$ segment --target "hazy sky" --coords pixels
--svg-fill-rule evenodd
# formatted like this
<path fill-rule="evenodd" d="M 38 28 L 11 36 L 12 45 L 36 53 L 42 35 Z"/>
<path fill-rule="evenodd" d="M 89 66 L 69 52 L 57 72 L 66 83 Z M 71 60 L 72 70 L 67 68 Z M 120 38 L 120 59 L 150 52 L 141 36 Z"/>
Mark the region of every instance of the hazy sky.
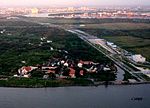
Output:
<path fill-rule="evenodd" d="M 43 5 L 50 6 L 55 6 L 53 7 L 58 6 L 90 6 L 90 5 L 92 6 L 97 5 L 95 6 L 102 5 L 150 5 L 150 0 L 0 0 L 0 5 L 3 6 L 17 6 L 15 5 L 20 6 L 45 6 Z"/>

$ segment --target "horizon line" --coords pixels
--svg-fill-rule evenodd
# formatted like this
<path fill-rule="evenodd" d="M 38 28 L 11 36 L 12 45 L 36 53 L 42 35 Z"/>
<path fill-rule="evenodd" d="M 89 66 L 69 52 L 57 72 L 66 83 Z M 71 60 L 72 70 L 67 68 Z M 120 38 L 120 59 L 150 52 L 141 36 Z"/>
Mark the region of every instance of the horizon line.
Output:
<path fill-rule="evenodd" d="M 0 5 L 1 6 L 3 7 L 0 7 L 0 8 L 5 7 L 100 7 L 98 6 L 106 7 L 110 6 L 111 7 L 132 7 L 136 6 L 134 7 L 142 6 L 140 7 L 147 6 L 145 7 L 150 6 L 149 4 L 144 4 L 146 5 L 81 5 L 77 6 L 71 5 L 66 6 L 68 5 L 64 6 L 60 5 L 55 6 L 41 5 L 33 5 L 35 6 L 27 5 Z"/>

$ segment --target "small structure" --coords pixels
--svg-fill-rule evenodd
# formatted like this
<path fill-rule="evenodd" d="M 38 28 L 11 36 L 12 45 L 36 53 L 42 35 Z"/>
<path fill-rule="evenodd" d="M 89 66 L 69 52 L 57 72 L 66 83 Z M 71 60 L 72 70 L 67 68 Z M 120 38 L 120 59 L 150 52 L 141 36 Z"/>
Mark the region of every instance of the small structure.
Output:
<path fill-rule="evenodd" d="M 110 71 L 112 70 L 108 67 L 104 67 L 103 70 L 106 71 Z"/>
<path fill-rule="evenodd" d="M 44 73 L 48 74 L 51 73 L 55 73 L 55 70 L 50 69 L 52 70 L 46 70 L 48 71 Z"/>
<path fill-rule="evenodd" d="M 30 72 L 38 67 L 26 66 L 24 66 L 20 69 L 18 69 L 18 72 L 19 76 L 29 78 L 30 76 Z M 17 77 L 18 75 L 14 75 L 14 77 Z"/>
<path fill-rule="evenodd" d="M 66 62 L 63 60 L 59 63 L 64 64 Z"/>
<path fill-rule="evenodd" d="M 132 55 L 131 58 L 133 61 L 138 62 L 144 63 L 146 60 L 146 58 L 139 54 L 135 54 L 137 55 Z"/>
<path fill-rule="evenodd" d="M 64 63 L 64 66 L 68 67 L 70 65 L 67 63 L 68 62 Z"/>
<path fill-rule="evenodd" d="M 77 66 L 80 68 L 82 68 L 83 64 L 82 63 L 78 63 Z"/>
<path fill-rule="evenodd" d="M 21 63 L 25 64 L 27 62 L 25 61 L 21 61 Z"/>
<path fill-rule="evenodd" d="M 45 75 L 44 74 L 43 79 L 48 79 L 49 77 L 49 75 Z"/>
<path fill-rule="evenodd" d="M 55 49 L 52 47 L 50 47 L 50 50 L 53 51 Z"/>
<path fill-rule="evenodd" d="M 96 38 L 97 39 L 89 39 L 89 40 L 91 43 L 101 45 L 102 44 L 106 44 L 106 41 L 104 39 L 100 39 Z"/>
<path fill-rule="evenodd" d="M 117 48 L 117 45 L 113 44 L 115 43 L 109 42 L 107 40 L 106 44 L 107 42 L 107 45 L 113 48 Z"/>
<path fill-rule="evenodd" d="M 51 40 L 47 40 L 47 43 L 52 43 L 52 41 Z"/>
<path fill-rule="evenodd" d="M 1 35 L 2 34 L 7 30 L 3 29 L 4 30 L 0 31 Z"/>
<path fill-rule="evenodd" d="M 18 70 L 19 74 L 24 75 L 29 74 L 27 73 L 32 71 L 32 68 L 30 66 L 24 67 L 26 66 L 22 67 L 23 68 L 19 69 L 19 72 Z"/>
<path fill-rule="evenodd" d="M 94 64 L 94 62 L 92 61 L 84 61 L 80 60 L 79 62 L 82 64 L 86 65 L 90 64 Z"/>
<path fill-rule="evenodd" d="M 75 70 L 73 68 L 69 68 L 70 70 L 69 75 L 71 78 L 75 78 Z"/>
<path fill-rule="evenodd" d="M 138 82 L 134 79 L 129 79 L 127 80 L 131 83 L 135 83 Z"/>

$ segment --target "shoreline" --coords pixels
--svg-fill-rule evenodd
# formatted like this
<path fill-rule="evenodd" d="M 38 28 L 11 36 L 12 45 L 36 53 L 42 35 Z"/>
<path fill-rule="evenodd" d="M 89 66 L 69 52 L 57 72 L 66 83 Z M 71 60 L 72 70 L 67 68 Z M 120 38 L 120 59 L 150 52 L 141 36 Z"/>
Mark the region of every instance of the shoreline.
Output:
<path fill-rule="evenodd" d="M 130 83 L 132 82 L 124 81 L 102 81 L 96 82 L 86 79 L 65 79 L 53 80 L 49 80 L 33 79 L 28 79 L 24 81 L 20 79 L 18 80 L 19 79 L 15 80 L 17 79 L 13 80 L 0 80 L 0 87 L 4 87 L 5 89 L 5 87 L 14 88 L 48 88 L 65 87 L 91 87 L 89 86 L 94 87 L 94 86 L 97 87 L 102 85 L 106 86 L 113 85 L 120 85 L 118 86 L 125 85 L 137 85 L 146 84 L 150 84 L 150 81 L 138 82 Z M 34 82 L 35 81 L 37 82 Z"/>

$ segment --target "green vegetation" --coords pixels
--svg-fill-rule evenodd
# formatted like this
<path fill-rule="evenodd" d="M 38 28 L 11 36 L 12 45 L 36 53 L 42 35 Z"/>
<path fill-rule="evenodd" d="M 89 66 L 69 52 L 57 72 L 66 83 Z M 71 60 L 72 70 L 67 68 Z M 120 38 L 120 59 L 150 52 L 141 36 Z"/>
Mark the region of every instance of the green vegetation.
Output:
<path fill-rule="evenodd" d="M 143 74 L 142 78 L 143 77 L 145 79 L 147 80 L 145 81 L 150 81 L 150 77 L 147 76 Z"/>
<path fill-rule="evenodd" d="M 87 28 L 94 29 L 101 29 L 116 30 L 135 30 L 140 29 L 138 30 L 146 29 L 150 29 L 150 24 L 142 23 L 130 23 L 126 22 L 128 23 L 110 23 L 96 24 L 84 24 L 84 26 L 80 26 L 79 28 L 84 28 L 89 29 Z"/>
<path fill-rule="evenodd" d="M 4 19 L 0 19 L 0 31 L 5 31 L 2 33 L 0 33 L 0 75 L 12 75 L 16 74 L 17 70 L 23 66 L 31 66 L 29 65 L 35 66 L 39 64 L 43 64 L 53 57 L 60 58 L 66 56 L 60 50 L 66 50 L 71 58 L 75 60 L 87 60 L 106 64 L 110 61 L 105 55 L 101 54 L 95 49 L 80 39 L 75 35 L 65 31 L 66 30 L 59 29 L 54 27 L 42 26 L 34 22 L 38 21 L 42 23 L 49 23 L 61 25 L 63 24 L 64 27 L 68 27 L 68 25 L 79 27 L 78 24 L 86 24 L 85 28 L 78 28 L 95 35 L 99 36 L 100 38 L 104 38 L 115 43 L 120 46 L 128 50 L 133 52 L 142 54 L 150 60 L 149 53 L 149 49 L 150 45 L 149 36 L 150 33 L 149 28 L 149 24 L 144 23 L 150 23 L 148 20 L 119 19 L 61 19 L 39 18 L 27 18 L 21 17 L 24 19 L 33 22 L 31 23 L 25 21 L 17 20 L 12 20 L 12 21 Z M 81 85 L 90 85 L 93 83 L 88 80 L 83 78 L 77 79 L 49 80 L 51 79 L 45 80 L 32 77 L 31 79 L 21 78 L 8 78 L 8 80 L 0 80 L 0 86 L 19 87 L 56 87 L 60 86 Z M 111 74 L 105 73 L 98 76 L 92 74 L 86 78 L 94 78 L 100 81 L 114 81 L 116 77 L 115 74 Z M 133 76 L 125 74 L 125 80 Z M 40 78 L 43 74 L 32 73 L 36 76 L 39 75 Z M 50 47 L 54 48 L 54 50 L 50 50 Z M 116 23 L 117 21 L 117 26 L 113 27 Z M 44 41 L 40 39 L 44 37 Z M 50 44 L 47 40 L 51 40 Z M 131 27 L 127 28 L 129 24 Z"/>
<path fill-rule="evenodd" d="M 0 73 L 3 74 L 11 75 L 15 73 L 14 72 L 16 73 L 17 69 L 23 66 L 24 65 L 34 65 L 43 63 L 46 60 L 50 57 L 58 54 L 55 52 L 49 51 L 50 47 L 50 45 L 46 43 L 42 46 L 39 46 L 41 40 L 39 39 L 45 35 L 42 34 L 44 33 L 46 28 L 48 31 L 48 28 L 40 27 L 42 28 L 27 28 L 27 27 L 23 29 L 17 28 L 18 29 L 12 28 L 5 28 L 6 32 L 2 34 L 0 34 L 0 54 L 1 52 L 0 59 Z M 27 63 L 21 63 L 21 61 L 25 61 Z M 43 28 L 43 32 L 41 31 Z"/>
<path fill-rule="evenodd" d="M 62 79 L 52 80 L 48 80 L 33 78 L 27 79 L 29 78 L 8 78 L 8 80 L 0 80 L 0 86 L 3 87 L 23 87 L 32 88 L 36 87 L 34 88 L 49 87 L 55 87 L 70 86 L 86 86 L 93 85 L 93 84 L 90 80 L 84 79 Z"/>
<path fill-rule="evenodd" d="M 62 26 L 67 25 L 71 25 L 86 24 L 96 24 L 111 23 L 150 23 L 150 21 L 147 19 L 123 19 L 115 18 L 117 19 L 112 18 L 96 19 L 90 19 L 86 18 L 88 19 L 74 18 L 70 19 L 60 18 L 43 18 L 39 17 L 41 18 L 35 17 L 23 17 L 26 19 L 35 22 L 33 21 L 44 23 L 49 23 L 59 25 L 64 25 Z"/>
<path fill-rule="evenodd" d="M 123 81 L 124 79 L 124 81 L 128 81 L 128 79 L 134 79 L 138 80 L 136 78 L 129 73 L 127 72 L 125 72 L 124 77 Z"/>
<path fill-rule="evenodd" d="M 35 23 L 23 21 L 18 19 L 10 19 L 0 18 L 0 28 L 3 27 L 14 26 L 15 27 L 20 26 L 21 28 L 25 26 L 29 26 L 27 27 L 34 26 L 38 26 L 40 25 Z"/>
<path fill-rule="evenodd" d="M 109 61 L 105 56 L 101 54 L 86 43 L 81 40 L 76 36 L 61 29 L 51 27 L 39 26 L 30 26 L 29 28 L 28 24 L 23 24 L 23 25 L 16 21 L 12 22 L 11 21 L 11 25 L 15 24 L 15 28 L 14 26 L 2 27 L 1 26 L 0 31 L 4 31 L 4 33 L 1 33 L 0 36 L 0 74 L 5 75 L 12 75 L 17 72 L 17 70 L 21 67 L 25 65 L 28 66 L 32 65 L 35 66 L 39 64 L 42 64 L 52 57 L 61 57 L 63 56 L 58 50 L 67 50 L 72 58 L 76 59 L 89 60 L 96 61 L 105 62 Z M 50 51 L 50 47 L 52 47 L 57 50 L 52 51 Z M 45 40 L 48 40 L 52 41 L 52 43 L 47 43 L 47 41 Z M 41 40 L 42 36 L 43 37 L 47 38 L 44 40 Z M 8 26 L 10 22 L 8 20 Z M 26 61 L 23 64 L 22 61 Z M 7 22 L 5 22 L 6 24 L 7 26 Z"/>
<path fill-rule="evenodd" d="M 122 46 L 124 48 L 141 47 L 139 46 L 149 46 L 150 44 L 150 40 L 148 39 L 144 39 L 136 37 L 130 36 L 105 36 L 103 37 L 109 41 L 112 41 L 112 43 L 115 39 L 116 44 L 118 44 Z"/>

